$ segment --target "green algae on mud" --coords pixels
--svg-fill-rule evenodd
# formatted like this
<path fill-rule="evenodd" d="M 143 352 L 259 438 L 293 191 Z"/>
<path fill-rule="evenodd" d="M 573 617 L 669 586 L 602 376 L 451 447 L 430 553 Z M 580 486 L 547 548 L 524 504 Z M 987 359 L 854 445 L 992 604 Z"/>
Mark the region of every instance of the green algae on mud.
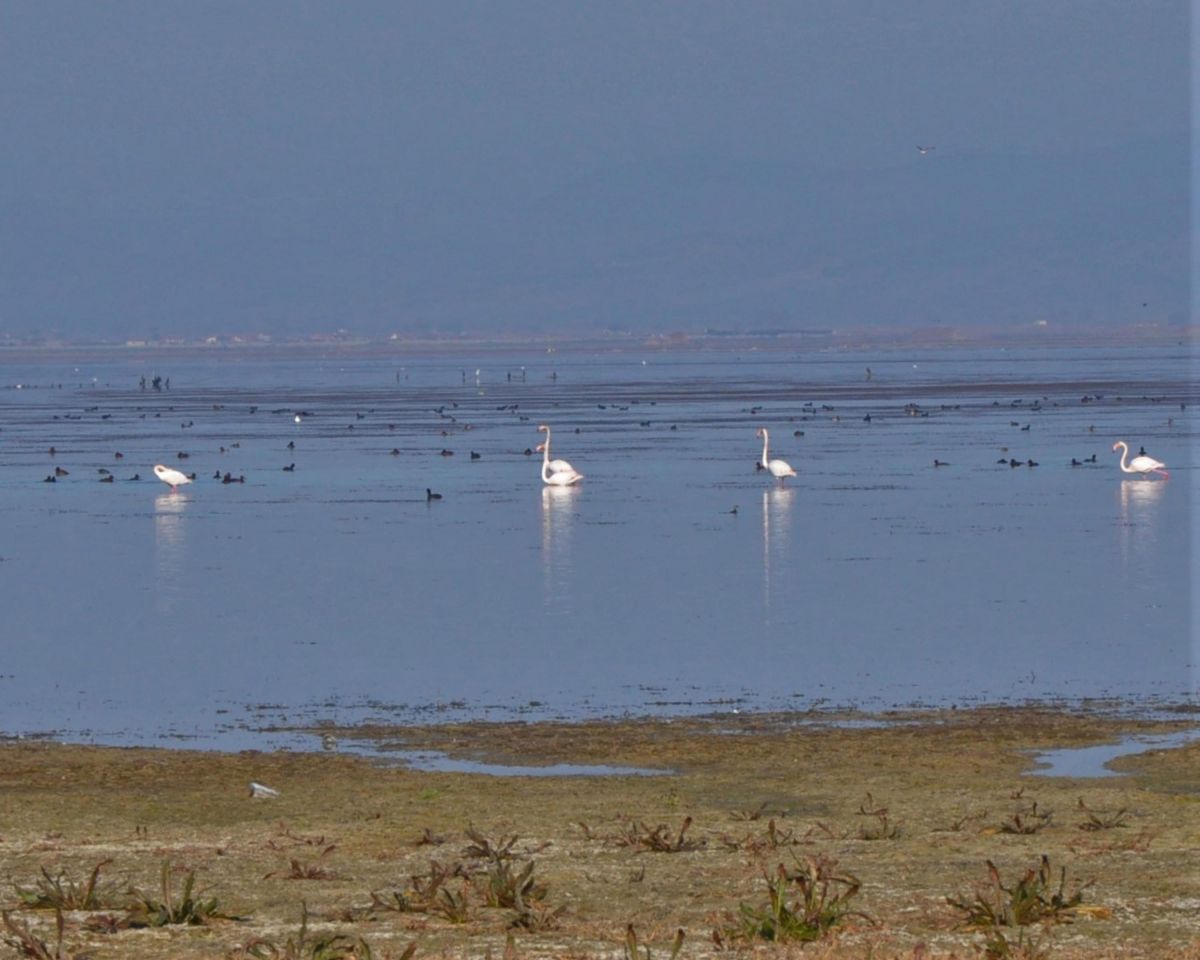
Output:
<path fill-rule="evenodd" d="M 417 956 L 500 956 L 511 931 L 518 957 L 621 956 L 630 923 L 642 945 L 665 957 L 678 928 L 686 931 L 683 958 L 714 954 L 713 932 L 744 904 L 765 905 L 765 873 L 809 856 L 825 856 L 862 881 L 850 916 L 804 957 L 973 957 L 983 935 L 963 928 L 946 898 L 968 898 L 987 878 L 987 860 L 1008 878 L 1037 865 L 1044 854 L 1085 887 L 1083 910 L 1070 922 L 1036 932 L 1046 957 L 1200 957 L 1195 850 L 1200 843 L 1199 744 L 1118 759 L 1123 776 L 1103 779 L 1030 778 L 1033 751 L 1182 729 L 1192 719 L 1150 722 L 1096 712 L 1014 708 L 904 713 L 883 718 L 887 723 L 850 725 L 802 714 L 560 724 L 474 724 L 334 731 L 343 743 L 365 736 L 492 763 L 583 763 L 672 770 L 665 776 L 519 777 L 415 771 L 333 752 L 224 754 L 21 743 L 0 746 L 0 906 L 19 907 L 13 884 L 27 887 L 46 871 L 83 878 L 102 860 L 107 891 L 152 888 L 166 862 L 177 877 L 194 871 L 198 889 L 225 914 L 249 918 L 200 926 L 102 932 L 86 928 L 87 913 L 67 913 L 64 944 L 92 957 L 225 957 L 259 937 L 281 945 L 298 932 L 302 903 L 313 934 L 365 939 L 376 957 L 398 957 L 415 941 Z M 487 864 L 467 831 L 509 848 L 544 891 L 535 906 L 551 915 L 519 924 L 515 909 L 487 905 Z M 377 906 L 413 893 L 435 870 L 448 871 L 444 886 L 463 902 L 461 916 Z M 53 941 L 54 913 L 19 908 L 17 918 Z M 1029 834 L 1004 830 L 1035 803 L 1045 818 Z M 1089 831 L 1087 813 L 1123 810 L 1123 826 Z M 736 948 L 787 957 L 795 946 L 742 943 Z M 251 780 L 276 788 L 279 798 L 251 799 Z"/>

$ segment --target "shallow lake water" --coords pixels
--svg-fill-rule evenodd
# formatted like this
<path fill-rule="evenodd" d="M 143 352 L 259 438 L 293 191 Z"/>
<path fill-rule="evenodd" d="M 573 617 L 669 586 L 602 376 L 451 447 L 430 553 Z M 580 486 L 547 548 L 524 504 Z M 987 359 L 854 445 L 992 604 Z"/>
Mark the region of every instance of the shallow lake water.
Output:
<path fill-rule="evenodd" d="M 80 741 L 218 746 L 312 746 L 314 737 L 287 728 L 311 724 L 705 713 L 731 711 L 1104 699 L 1141 707 L 1195 701 L 1200 681 L 1193 547 L 1197 541 L 1197 390 L 1193 357 L 1179 349 L 946 350 L 819 354 L 678 351 L 467 354 L 376 359 L 215 354 L 212 358 L 0 359 L 0 735 L 49 735 Z M 551 489 L 541 483 L 537 423 L 553 426 L 553 451 L 586 475 L 577 488 Z M 1119 471 L 1111 443 L 1123 438 L 1169 464 L 1171 478 L 1130 478 Z M 783 486 L 756 470 L 758 426 L 770 428 L 771 456 L 788 459 L 800 475 Z M 197 473 L 196 482 L 173 493 L 152 475 L 155 462 Z M 140 376 L 169 375 L 171 390 L 139 389 Z M 214 472 L 246 479 L 223 485 Z"/>

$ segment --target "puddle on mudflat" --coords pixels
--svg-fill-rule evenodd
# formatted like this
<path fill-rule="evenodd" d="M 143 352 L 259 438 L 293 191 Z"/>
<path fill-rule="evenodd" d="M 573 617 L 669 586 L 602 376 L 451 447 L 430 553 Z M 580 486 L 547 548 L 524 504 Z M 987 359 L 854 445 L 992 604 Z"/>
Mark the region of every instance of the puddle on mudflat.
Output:
<path fill-rule="evenodd" d="M 601 764 L 559 763 L 536 765 L 498 763 L 452 757 L 442 751 L 405 749 L 372 740 L 340 741 L 337 748 L 340 752 L 367 757 L 390 764 L 427 772 L 479 774 L 491 776 L 530 777 L 610 777 L 633 776 L 674 776 L 675 770 Z"/>
<path fill-rule="evenodd" d="M 1114 777 L 1127 775 L 1109 768 L 1107 764 L 1118 757 L 1137 755 L 1151 751 L 1181 747 L 1200 738 L 1200 728 L 1165 735 L 1127 737 L 1116 743 L 1081 747 L 1065 748 L 1041 752 L 1033 757 L 1039 766 L 1028 774 L 1036 776 L 1087 778 Z"/>
<path fill-rule="evenodd" d="M 494 776 L 535 777 L 601 777 L 624 776 L 672 776 L 675 772 L 671 770 L 620 766 L 561 763 L 545 765 L 509 765 L 454 758 L 437 751 L 398 751 L 388 755 L 410 768 L 427 772 L 470 773 Z"/>

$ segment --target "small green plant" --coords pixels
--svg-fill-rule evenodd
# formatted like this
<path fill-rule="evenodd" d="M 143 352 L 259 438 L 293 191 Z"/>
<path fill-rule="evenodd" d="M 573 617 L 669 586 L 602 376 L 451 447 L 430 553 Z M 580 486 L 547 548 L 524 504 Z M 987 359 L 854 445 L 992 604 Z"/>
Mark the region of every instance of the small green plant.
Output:
<path fill-rule="evenodd" d="M 295 880 L 329 880 L 336 879 L 336 875 L 318 864 L 299 860 L 292 857 L 289 862 L 289 870 L 285 873 L 280 874 L 284 879 Z M 270 877 L 277 875 L 272 873 L 265 876 Z"/>
<path fill-rule="evenodd" d="M 768 804 L 764 800 L 757 808 L 741 810 L 730 811 L 730 815 L 736 820 L 751 821 L 756 821 L 760 819 L 766 811 Z"/>
<path fill-rule="evenodd" d="M 965 814 L 952 818 L 949 822 L 947 826 L 940 828 L 935 828 L 935 832 L 959 832 L 965 829 L 968 824 L 984 820 L 987 816 L 987 810 L 980 811 L 982 812 Z"/>
<path fill-rule="evenodd" d="M 872 818 L 874 822 L 860 827 L 859 838 L 865 840 L 896 839 L 900 834 L 900 824 L 889 821 L 888 807 L 876 806 L 871 793 L 867 792 L 864 802 L 859 806 L 858 815 L 865 817 Z"/>
<path fill-rule="evenodd" d="M 17 950 L 18 956 L 40 960 L 72 960 L 73 954 L 64 950 L 63 944 L 64 928 L 64 921 L 61 908 L 54 907 L 56 919 L 56 941 L 53 948 L 45 941 L 32 932 L 28 926 L 14 919 L 9 911 L 0 912 L 0 917 L 7 932 L 1 941 Z"/>
<path fill-rule="evenodd" d="M 100 871 L 112 860 L 102 860 L 94 866 L 86 882 L 71 880 L 63 871 L 53 876 L 43 867 L 41 871 L 42 877 L 36 880 L 33 887 L 25 888 L 14 884 L 17 895 L 24 907 L 32 909 L 95 910 L 104 908 L 106 898 L 102 896 L 99 887 Z"/>
<path fill-rule="evenodd" d="M 672 835 L 665 824 L 660 824 L 651 830 L 645 823 L 637 821 L 628 821 L 623 830 L 614 839 L 618 846 L 638 847 L 653 852 L 674 853 L 694 850 L 703 846 L 703 841 L 694 841 L 686 838 L 686 834 L 692 823 L 692 819 L 689 815 L 684 820 L 677 835 Z"/>
<path fill-rule="evenodd" d="M 732 850 L 742 850 L 754 853 L 759 853 L 769 850 L 774 850 L 784 847 L 798 845 L 801 841 L 796 838 L 794 830 L 781 828 L 777 825 L 775 819 L 768 820 L 765 836 L 757 836 L 749 834 L 740 839 L 723 834 L 720 841 L 728 848 Z"/>
<path fill-rule="evenodd" d="M 781 863 L 774 874 L 764 873 L 768 895 L 768 905 L 764 908 L 742 903 L 736 922 L 714 931 L 714 942 L 723 947 L 726 939 L 763 939 L 776 942 L 808 942 L 820 939 L 849 915 L 865 916 L 850 910 L 849 903 L 858 892 L 861 884 L 854 876 L 836 872 L 836 862 L 822 855 L 805 857 L 803 861 L 797 860 L 798 869 L 790 871 Z"/>
<path fill-rule="evenodd" d="M 1037 802 L 1033 801 L 1029 807 L 1016 810 L 1009 819 L 1001 823 L 999 828 L 1001 833 L 1024 835 L 1030 835 L 1038 833 L 1052 822 L 1052 813 L 1048 811 L 1039 811 Z"/>
<path fill-rule="evenodd" d="M 426 908 L 426 912 L 439 916 L 451 923 L 466 923 L 470 917 L 470 898 L 469 893 L 471 886 L 469 881 L 464 879 L 458 892 L 453 891 L 449 886 L 442 886 Z"/>
<path fill-rule="evenodd" d="M 464 856 L 471 858 L 487 859 L 497 861 L 515 857 L 512 849 L 519 838 L 515 834 L 507 838 L 502 837 L 494 843 L 490 839 L 471 828 L 467 827 L 466 835 L 473 842 L 464 850 Z"/>
<path fill-rule="evenodd" d="M 528 861 L 522 869 L 514 870 L 513 861 L 499 860 L 490 865 L 482 882 L 484 899 L 488 906 L 520 909 L 529 903 L 544 900 L 548 890 L 546 886 L 533 879 L 534 861 Z"/>
<path fill-rule="evenodd" d="M 1025 926 L 1070 921 L 1074 909 L 1082 903 L 1084 890 L 1089 884 L 1075 887 L 1073 892 L 1067 894 L 1067 871 L 1065 866 L 1060 869 L 1056 887 L 1049 859 L 1044 854 L 1038 867 L 1027 869 L 1021 879 L 1010 885 L 1005 885 L 993 861 L 987 860 L 988 881 L 975 890 L 971 899 L 947 897 L 947 902 L 960 913 L 962 926 L 969 929 L 979 929 L 992 934 L 1000 928 Z"/>
<path fill-rule="evenodd" d="M 623 954 L 624 960 L 653 960 L 650 948 L 640 944 L 634 927 L 630 923 L 627 927 Z M 676 960 L 681 950 L 686 935 L 682 929 L 678 929 L 672 943 L 671 949 L 667 960 Z"/>
<path fill-rule="evenodd" d="M 1083 798 L 1078 798 L 1078 809 L 1088 818 L 1078 825 L 1079 829 L 1090 832 L 1095 832 L 1128 826 L 1125 815 L 1128 811 L 1124 806 L 1114 813 L 1093 810 L 1085 805 Z"/>
<path fill-rule="evenodd" d="M 434 846 L 443 844 L 446 840 L 445 836 L 434 834 L 430 828 L 424 828 L 422 836 L 418 838 L 415 845 L 419 846 L 426 845 Z"/>
<path fill-rule="evenodd" d="M 447 867 L 435 860 L 430 860 L 430 867 L 428 873 L 411 875 L 409 888 L 402 890 L 397 890 L 385 895 L 377 891 L 371 892 L 372 904 L 371 910 L 385 910 L 406 913 L 420 913 L 429 912 L 431 907 L 435 905 L 439 892 L 448 881 L 455 877 L 469 879 L 470 873 L 460 862 Z"/>
<path fill-rule="evenodd" d="M 558 925 L 558 920 L 568 908 L 564 905 L 552 908 L 546 905 L 538 903 L 520 903 L 515 909 L 515 914 L 510 924 L 511 928 L 519 928 L 533 932 L 555 929 Z"/>
<path fill-rule="evenodd" d="M 335 933 L 310 937 L 308 929 L 308 915 L 306 903 L 302 903 L 300 928 L 297 935 L 281 943 L 264 938 L 255 938 L 227 955 L 231 960 L 243 960 L 250 957 L 256 960 L 372 960 L 373 955 L 369 944 L 363 939 Z M 416 943 L 412 942 L 397 960 L 411 960 L 416 952 Z"/>
<path fill-rule="evenodd" d="M 201 898 L 193 894 L 195 879 L 194 871 L 187 873 L 178 897 L 173 889 L 169 862 L 164 861 L 161 871 L 161 900 L 134 888 L 131 892 L 135 899 L 127 912 L 127 919 L 130 927 L 160 927 L 170 925 L 201 925 L 214 920 L 236 920 L 241 918 L 223 914 L 215 897 Z"/>
<path fill-rule="evenodd" d="M 495 842 L 471 828 L 465 831 L 468 838 L 472 841 L 464 851 L 463 855 L 470 859 L 484 859 L 496 862 L 536 853 L 551 845 L 549 841 L 538 846 L 517 851 L 513 849 L 519 837 L 515 834 L 507 838 L 502 836 Z"/>
<path fill-rule="evenodd" d="M 127 916 L 110 913 L 94 913 L 86 918 L 83 923 L 83 927 L 91 932 L 112 935 L 130 926 Z"/>
<path fill-rule="evenodd" d="M 998 929 L 987 932 L 981 953 L 986 960 L 1049 960 L 1049 951 L 1030 935 L 1026 928 L 1019 928 L 1015 940 L 1011 940 L 1005 933 Z"/>

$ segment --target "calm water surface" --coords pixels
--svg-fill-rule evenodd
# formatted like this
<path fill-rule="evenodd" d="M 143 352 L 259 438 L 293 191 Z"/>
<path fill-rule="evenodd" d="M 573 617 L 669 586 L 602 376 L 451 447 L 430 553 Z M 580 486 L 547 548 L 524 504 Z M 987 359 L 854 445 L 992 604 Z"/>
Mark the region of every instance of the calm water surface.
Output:
<path fill-rule="evenodd" d="M 1184 348 L 805 355 L 710 353 L 543 354 L 375 360 L 230 358 L 215 360 L 65 362 L 0 360 L 0 735 L 48 733 L 73 740 L 236 746 L 311 743 L 312 737 L 268 728 L 325 721 L 541 718 L 773 709 L 1105 698 L 1143 705 L 1195 701 L 1200 683 L 1192 556 L 1197 537 L 1196 386 L 1192 357 Z M 540 421 L 553 425 L 553 452 L 587 475 L 579 488 L 543 488 L 535 455 Z M 1170 464 L 1170 480 L 1125 479 L 1109 447 L 1119 437 Z M 755 469 L 760 425 L 800 476 L 785 489 Z M 196 483 L 173 494 L 151 474 L 157 461 L 198 473 Z M 170 375 L 171 391 L 138 390 L 139 376 Z M 213 471 L 245 476 L 245 484 L 221 485 Z M 55 484 L 41 482 L 58 465 L 70 472 Z"/>

